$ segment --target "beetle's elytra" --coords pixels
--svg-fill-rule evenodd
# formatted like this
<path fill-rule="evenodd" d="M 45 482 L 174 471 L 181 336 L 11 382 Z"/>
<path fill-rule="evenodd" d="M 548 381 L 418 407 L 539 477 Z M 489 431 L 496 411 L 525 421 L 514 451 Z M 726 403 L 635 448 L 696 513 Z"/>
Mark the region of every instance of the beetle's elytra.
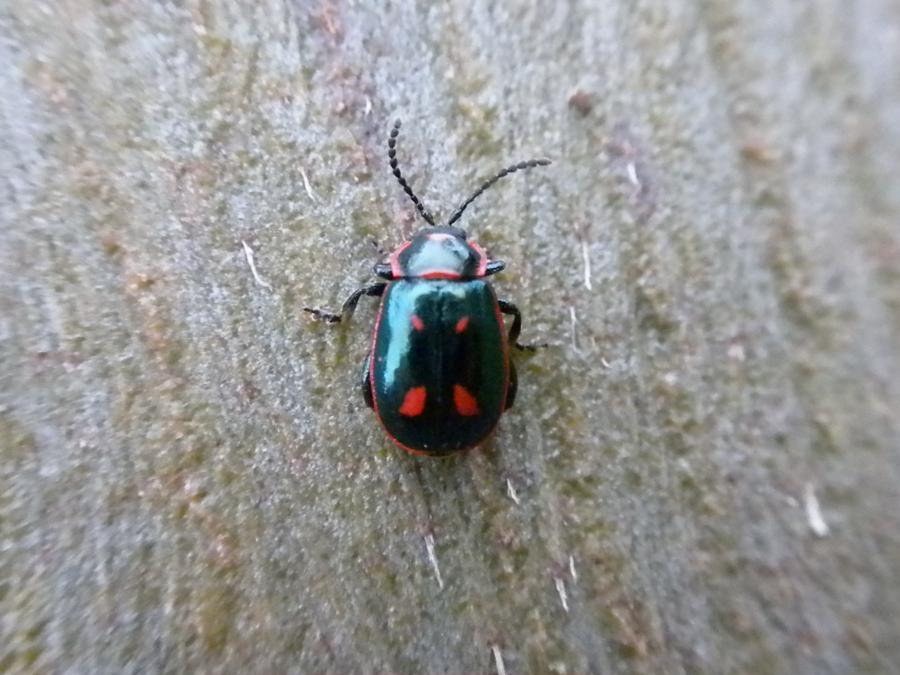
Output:
<path fill-rule="evenodd" d="M 468 240 L 466 232 L 454 226 L 467 206 L 502 177 L 520 170 L 551 164 L 546 158 L 521 162 L 505 169 L 486 182 L 450 216 L 445 225 L 437 225 L 402 175 L 395 154 L 400 125 L 397 120 L 388 139 L 388 153 L 393 173 L 428 225 L 374 266 L 374 273 L 385 281 L 360 288 L 348 297 L 338 315 L 309 307 L 303 309 L 318 319 L 335 324 L 350 317 L 362 295 L 382 297 L 370 348 L 363 370 L 362 393 L 394 444 L 413 454 L 443 456 L 478 445 L 490 435 L 504 410 L 511 408 L 516 396 L 517 378 L 508 348 L 532 349 L 517 342 L 521 327 L 521 314 L 514 304 L 498 299 L 487 277 L 504 269 L 504 262 L 491 259 L 476 242 Z M 505 333 L 503 314 L 514 317 L 509 332 Z"/>

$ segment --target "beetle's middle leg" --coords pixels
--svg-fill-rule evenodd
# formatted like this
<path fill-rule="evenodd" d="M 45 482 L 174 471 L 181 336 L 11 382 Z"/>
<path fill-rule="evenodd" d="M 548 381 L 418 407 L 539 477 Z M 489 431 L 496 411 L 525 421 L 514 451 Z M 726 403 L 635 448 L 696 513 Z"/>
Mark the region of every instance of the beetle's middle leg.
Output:
<path fill-rule="evenodd" d="M 367 407 L 374 409 L 374 404 L 371 387 L 370 370 L 370 363 L 371 355 L 367 355 L 363 363 L 362 376 L 360 380 L 361 392 Z"/>
<path fill-rule="evenodd" d="M 387 284 L 385 283 L 378 283 L 360 288 L 355 291 L 346 299 L 342 305 L 340 313 L 336 314 L 332 313 L 316 308 L 304 307 L 303 311 L 310 313 L 315 319 L 331 323 L 338 323 L 342 321 L 350 319 L 360 299 L 363 295 L 375 297 L 379 297 L 383 294 Z"/>
<path fill-rule="evenodd" d="M 508 335 L 508 343 L 523 351 L 535 351 L 539 348 L 547 347 L 547 343 L 531 344 L 522 344 L 517 341 L 521 332 L 522 322 L 521 313 L 515 304 L 502 300 L 498 300 L 499 309 L 504 314 L 513 316 L 513 320 Z"/>

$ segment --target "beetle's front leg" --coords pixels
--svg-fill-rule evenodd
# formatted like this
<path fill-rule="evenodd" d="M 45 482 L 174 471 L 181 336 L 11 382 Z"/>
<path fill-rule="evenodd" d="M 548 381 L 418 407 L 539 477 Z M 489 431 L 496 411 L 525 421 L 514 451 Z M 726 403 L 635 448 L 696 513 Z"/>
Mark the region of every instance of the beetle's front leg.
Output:
<path fill-rule="evenodd" d="M 312 314 L 315 319 L 331 323 L 338 323 L 344 320 L 349 320 L 354 312 L 359 300 L 363 295 L 375 297 L 379 297 L 383 294 L 387 284 L 385 283 L 377 283 L 355 290 L 343 303 L 339 314 L 332 313 L 316 308 L 304 307 L 303 311 Z"/>
<path fill-rule="evenodd" d="M 513 315 L 513 321 L 508 334 L 508 343 L 523 351 L 534 351 L 540 348 L 547 347 L 547 343 L 533 344 L 519 344 L 518 339 L 520 334 L 522 322 L 520 310 L 513 303 L 502 300 L 498 300 L 499 309 L 504 314 Z"/>

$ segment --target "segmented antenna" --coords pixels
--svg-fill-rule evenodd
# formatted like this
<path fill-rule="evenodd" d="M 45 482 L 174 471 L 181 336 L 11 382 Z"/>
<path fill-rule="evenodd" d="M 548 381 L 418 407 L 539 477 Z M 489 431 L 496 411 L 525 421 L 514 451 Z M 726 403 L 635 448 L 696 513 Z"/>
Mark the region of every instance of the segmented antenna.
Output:
<path fill-rule="evenodd" d="M 396 144 L 401 122 L 398 118 L 395 122 L 390 134 L 388 142 L 390 165 L 394 175 L 406 193 L 412 201 L 423 218 L 433 227 L 435 226 L 433 218 L 416 196 L 400 171 L 396 157 Z"/>
<path fill-rule="evenodd" d="M 446 224 L 450 226 L 458 220 L 468 206 L 484 192 L 502 178 L 517 171 L 551 164 L 550 159 L 534 159 L 536 160 L 523 161 L 506 168 L 493 177 L 482 184 L 480 188 L 455 211 Z"/>

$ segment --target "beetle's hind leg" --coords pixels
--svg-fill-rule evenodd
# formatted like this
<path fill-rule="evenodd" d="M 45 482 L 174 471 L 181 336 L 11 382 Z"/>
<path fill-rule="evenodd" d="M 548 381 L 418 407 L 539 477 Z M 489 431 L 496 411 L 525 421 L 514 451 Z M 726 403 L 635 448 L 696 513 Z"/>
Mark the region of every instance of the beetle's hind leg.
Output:
<path fill-rule="evenodd" d="M 513 405 L 515 401 L 517 392 L 518 384 L 517 374 L 514 362 L 510 358 L 509 363 L 509 372 L 506 395 L 504 410 L 509 410 Z"/>
<path fill-rule="evenodd" d="M 303 311 L 312 314 L 316 320 L 324 321 L 330 323 L 338 323 L 351 318 L 360 299 L 363 295 L 375 297 L 379 297 L 383 294 L 387 284 L 382 282 L 360 288 L 353 292 L 343 303 L 339 314 L 332 313 L 316 308 L 304 307 Z"/>
<path fill-rule="evenodd" d="M 371 355 L 367 355 L 363 363 L 362 377 L 360 382 L 362 395 L 367 407 L 374 409 L 374 404 L 371 387 L 370 370 L 370 363 Z"/>
<path fill-rule="evenodd" d="M 521 313 L 515 304 L 504 300 L 498 300 L 499 309 L 503 314 L 512 315 L 513 319 L 508 335 L 508 343 L 523 351 L 536 351 L 537 349 L 547 347 L 547 343 L 529 344 L 520 344 L 518 340 L 521 330 L 522 322 Z"/>

